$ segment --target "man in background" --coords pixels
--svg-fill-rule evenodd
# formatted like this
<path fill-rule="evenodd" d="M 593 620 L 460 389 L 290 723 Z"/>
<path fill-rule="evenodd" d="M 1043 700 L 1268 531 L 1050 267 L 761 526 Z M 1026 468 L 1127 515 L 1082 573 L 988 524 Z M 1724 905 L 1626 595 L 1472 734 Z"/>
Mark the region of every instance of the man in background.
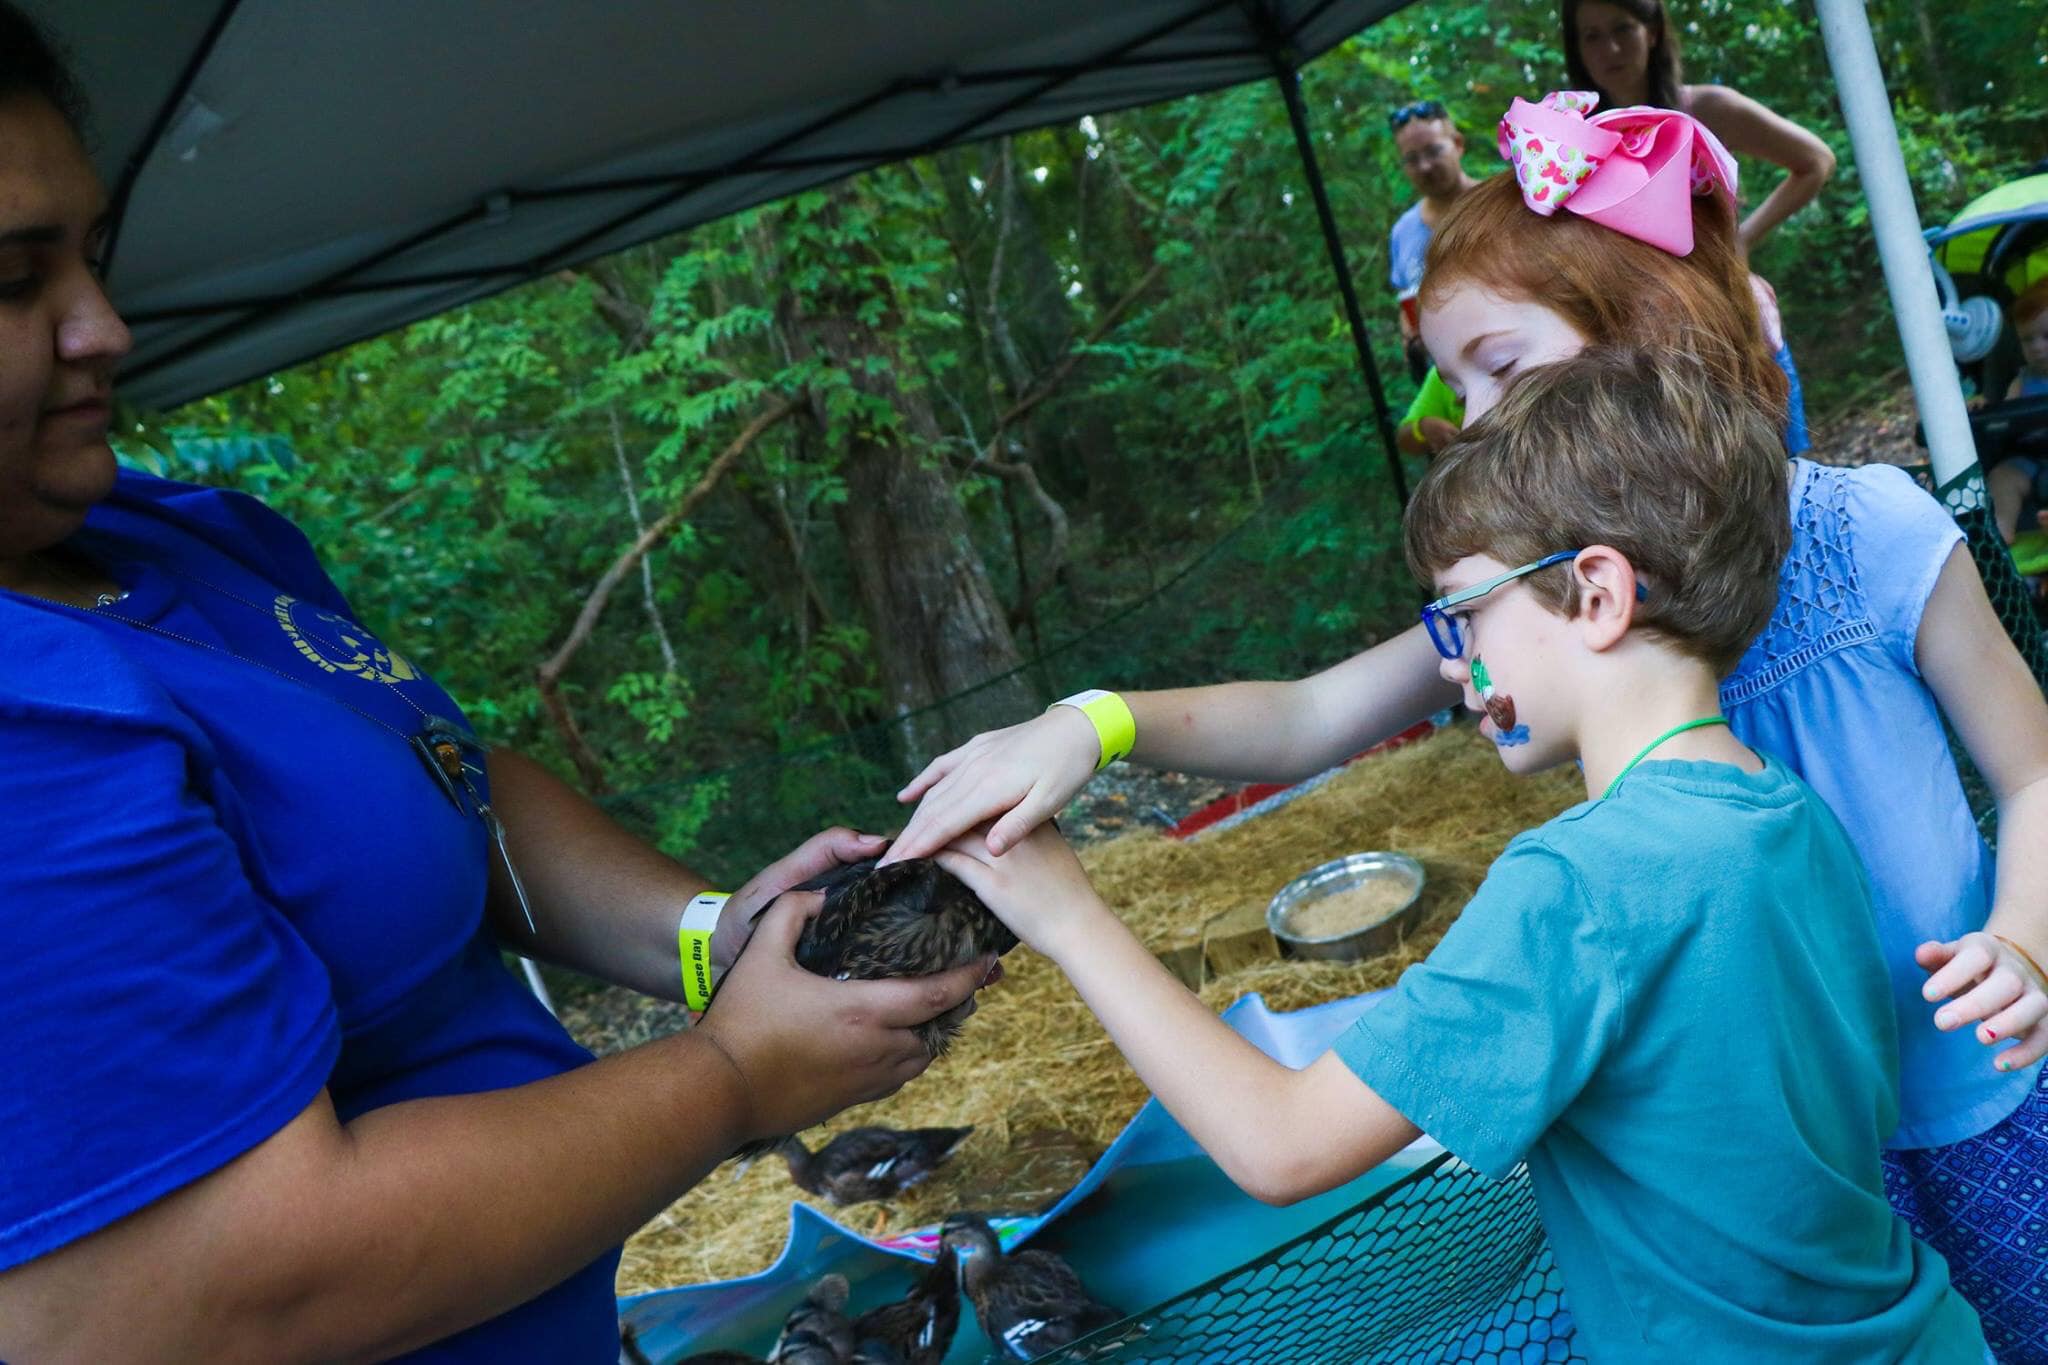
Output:
<path fill-rule="evenodd" d="M 1402 171 L 1420 197 L 1394 222 L 1389 239 L 1390 283 L 1400 305 L 1399 325 L 1412 377 L 1420 384 L 1430 363 L 1419 336 L 1414 300 L 1422 278 L 1424 258 L 1433 230 L 1460 195 L 1480 182 L 1466 173 L 1461 162 L 1465 143 L 1442 102 L 1433 99 L 1414 102 L 1391 111 L 1389 121 Z"/>

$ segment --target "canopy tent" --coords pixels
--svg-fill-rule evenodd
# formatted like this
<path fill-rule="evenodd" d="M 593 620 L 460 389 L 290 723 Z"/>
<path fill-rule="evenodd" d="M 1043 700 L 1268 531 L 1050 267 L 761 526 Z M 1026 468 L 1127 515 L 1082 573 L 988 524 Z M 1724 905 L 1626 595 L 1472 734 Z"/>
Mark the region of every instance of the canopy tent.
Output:
<path fill-rule="evenodd" d="M 855 0 L 851 3 L 516 0 L 347 0 L 310 7 L 263 0 L 23 0 L 70 48 L 93 105 L 99 166 L 114 195 L 117 229 L 110 284 L 137 337 L 121 390 L 144 407 L 168 407 L 612 251 L 892 160 L 982 138 L 1276 75 L 1281 78 L 1397 489 L 1405 492 L 1384 399 L 1291 72 L 1409 0 L 1044 0 L 1026 7 L 975 0 Z M 1920 403 L 1942 410 L 1929 427 L 1934 463 L 1945 484 L 1975 464 L 1953 372 L 1925 353 L 1941 325 L 1909 188 L 1872 196 L 1872 216 Z M 1816 0 L 1865 183 L 1890 183 L 1881 162 L 1901 162 L 1864 9 L 1856 0 Z"/>
<path fill-rule="evenodd" d="M 891 161 L 972 140 L 1279 75 L 1300 121 L 1292 70 L 1408 0 L 1042 0 L 1028 7 L 977 0 L 755 0 L 754 4 L 544 0 L 348 0 L 316 6 L 230 0 L 26 0 L 70 49 L 93 106 L 96 157 L 117 209 L 110 285 L 137 338 L 120 380 L 124 396 L 147 407 L 168 407 L 607 253 Z M 1333 254 L 1342 255 L 1314 165 L 1309 171 Z M 1391 460 L 1391 430 L 1376 373 L 1367 374 Z M 1362 331 L 1347 272 L 1340 272 L 1354 331 Z"/>

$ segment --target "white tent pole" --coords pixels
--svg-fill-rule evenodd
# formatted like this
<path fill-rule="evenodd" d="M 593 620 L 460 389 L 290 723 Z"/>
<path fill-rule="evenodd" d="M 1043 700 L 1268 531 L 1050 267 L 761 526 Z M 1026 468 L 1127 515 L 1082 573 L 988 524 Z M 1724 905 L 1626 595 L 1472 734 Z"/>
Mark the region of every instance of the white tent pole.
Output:
<path fill-rule="evenodd" d="M 1975 467 L 1977 456 L 1956 368 L 1940 312 L 1937 292 L 1864 4 L 1859 0 L 1815 0 L 1823 36 L 1863 187 L 1938 489 Z"/>

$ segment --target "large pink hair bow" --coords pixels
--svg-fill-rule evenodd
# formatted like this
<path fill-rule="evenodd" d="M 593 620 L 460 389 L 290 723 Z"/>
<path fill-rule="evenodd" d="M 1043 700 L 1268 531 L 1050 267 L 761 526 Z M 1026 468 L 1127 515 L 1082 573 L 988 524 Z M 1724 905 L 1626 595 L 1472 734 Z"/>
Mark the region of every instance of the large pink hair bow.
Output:
<path fill-rule="evenodd" d="M 1733 204 L 1737 185 L 1737 164 L 1717 138 L 1703 125 L 1685 113 L 1646 106 L 1632 106 L 1586 117 L 1599 101 L 1594 92 L 1554 91 L 1534 105 L 1517 97 L 1499 123 L 1499 151 L 1513 165 L 1526 205 L 1546 217 L 1562 208 L 1678 256 L 1688 256 L 1694 247 L 1692 196 L 1721 193 Z"/>

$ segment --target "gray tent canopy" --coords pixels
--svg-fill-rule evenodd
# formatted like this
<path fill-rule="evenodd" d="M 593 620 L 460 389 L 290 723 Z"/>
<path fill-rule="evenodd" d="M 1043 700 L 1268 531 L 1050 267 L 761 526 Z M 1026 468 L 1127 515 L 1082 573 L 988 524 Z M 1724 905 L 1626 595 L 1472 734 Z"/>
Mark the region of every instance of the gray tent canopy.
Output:
<path fill-rule="evenodd" d="M 93 104 L 95 155 L 117 209 L 110 286 L 137 338 L 121 378 L 123 394 L 146 407 L 166 408 L 579 262 L 894 160 L 958 143 L 1287 73 L 1407 0 L 1040 0 L 1028 5 L 977 0 L 757 0 L 744 4 L 696 0 L 335 0 L 319 4 L 242 0 L 26 0 L 69 49 Z"/>

